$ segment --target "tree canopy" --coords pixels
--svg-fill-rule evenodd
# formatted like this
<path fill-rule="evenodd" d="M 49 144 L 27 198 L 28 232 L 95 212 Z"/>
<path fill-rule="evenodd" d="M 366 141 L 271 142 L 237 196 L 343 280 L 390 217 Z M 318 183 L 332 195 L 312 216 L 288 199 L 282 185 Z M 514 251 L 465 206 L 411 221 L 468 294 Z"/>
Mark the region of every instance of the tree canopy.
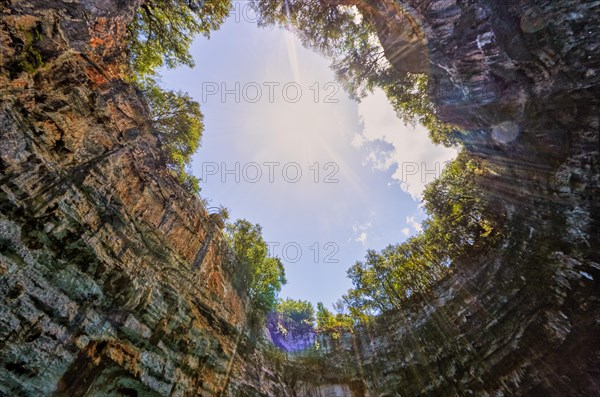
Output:
<path fill-rule="evenodd" d="M 391 245 L 379 252 L 369 250 L 364 260 L 358 262 L 348 270 L 348 275 L 354 285 L 343 298 L 352 316 L 362 322 L 367 322 L 373 316 L 392 310 L 402 308 L 407 302 L 415 297 L 425 297 L 437 283 L 453 270 L 451 265 L 456 262 L 462 262 L 483 255 L 500 241 L 503 234 L 503 214 L 496 210 L 497 206 L 482 191 L 477 182 L 487 172 L 481 160 L 462 151 L 457 159 L 447 166 L 441 176 L 427 187 L 424 196 L 425 209 L 430 217 L 424 222 L 423 232 L 401 244 Z"/>
<path fill-rule="evenodd" d="M 429 96 L 427 75 L 407 73 L 394 68 L 386 58 L 385 52 L 380 43 L 374 18 L 378 17 L 376 12 L 369 12 L 368 3 L 351 0 L 293 0 L 282 2 L 274 0 L 253 0 L 252 4 L 258 15 L 259 25 L 265 26 L 274 25 L 290 29 L 298 35 L 305 46 L 320 52 L 332 60 L 332 67 L 338 79 L 350 95 L 359 100 L 376 88 L 382 89 L 400 118 L 406 123 L 421 123 L 428 129 L 431 138 L 434 142 L 450 146 L 458 143 L 460 134 L 453 126 L 443 123 L 438 119 L 435 107 Z"/>
<path fill-rule="evenodd" d="M 337 313 L 334 313 L 328 309 L 320 301 L 317 305 L 316 316 L 313 305 L 307 301 L 287 298 L 284 300 L 279 300 L 274 311 L 270 317 L 270 324 L 276 327 L 276 332 L 285 335 L 289 333 L 296 335 L 300 335 L 312 332 L 321 332 L 330 334 L 335 339 L 339 337 L 342 332 L 351 331 L 355 322 L 349 315 L 342 313 L 341 303 L 336 305 Z"/>
<path fill-rule="evenodd" d="M 189 48 L 195 35 L 201 34 L 208 37 L 210 32 L 219 28 L 228 14 L 231 7 L 231 0 L 143 0 L 133 21 L 129 26 L 130 31 L 128 49 L 131 66 L 137 80 L 143 80 L 145 77 L 155 75 L 158 68 L 163 67 L 171 68 L 181 65 L 194 66 L 194 61 L 189 52 Z"/>
<path fill-rule="evenodd" d="M 227 238 L 232 249 L 236 267 L 236 284 L 243 290 L 247 291 L 254 312 L 260 320 L 264 320 L 269 312 L 275 309 L 279 292 L 286 281 L 284 268 L 280 258 L 268 256 L 268 247 L 262 236 L 262 230 L 259 224 L 252 224 L 246 220 L 241 219 L 227 225 Z"/>
<path fill-rule="evenodd" d="M 286 298 L 278 301 L 273 315 L 278 331 L 285 335 L 291 332 L 292 333 L 297 335 L 306 333 L 313 330 L 315 323 L 315 313 L 313 305 L 308 301 Z"/>
<path fill-rule="evenodd" d="M 337 313 L 333 313 L 323 305 L 320 301 L 317 305 L 316 322 L 317 331 L 330 333 L 334 339 L 338 338 L 342 331 L 349 331 L 353 328 L 354 322 L 350 316 L 344 313 L 341 307 L 342 303 L 336 304 Z"/>
<path fill-rule="evenodd" d="M 448 257 L 454 260 L 462 257 L 471 256 L 481 248 L 498 239 L 502 235 L 503 215 L 497 208 L 492 198 L 484 192 L 479 183 L 485 177 L 488 172 L 483 161 L 463 150 L 454 161 L 447 165 L 441 176 L 427 187 L 424 193 L 424 208 L 431 218 L 426 222 L 427 238 L 436 242 L 437 247 L 444 247 Z"/>
<path fill-rule="evenodd" d="M 144 94 L 150 109 L 152 125 L 162 147 L 165 152 L 168 166 L 175 174 L 177 178 L 188 190 L 198 192 L 198 180 L 188 173 L 186 169 L 190 162 L 192 156 L 200 146 L 200 142 L 204 127 L 203 122 L 203 115 L 200 110 L 200 105 L 185 93 L 161 89 L 154 81 L 148 80 L 143 83 Z"/>
<path fill-rule="evenodd" d="M 199 192 L 199 181 L 185 170 L 190 164 L 193 153 L 198 149 L 203 129 L 203 117 L 198 103 L 185 93 L 163 90 L 156 82 L 157 70 L 162 67 L 173 68 L 180 65 L 194 66 L 193 58 L 188 51 L 194 37 L 199 34 L 209 36 L 211 31 L 218 29 L 228 14 L 231 4 L 231 0 L 143 0 L 129 28 L 128 53 L 133 82 L 138 85 L 147 100 L 151 114 L 154 130 L 165 152 L 168 166 L 174 173 L 178 181 L 190 192 Z"/>

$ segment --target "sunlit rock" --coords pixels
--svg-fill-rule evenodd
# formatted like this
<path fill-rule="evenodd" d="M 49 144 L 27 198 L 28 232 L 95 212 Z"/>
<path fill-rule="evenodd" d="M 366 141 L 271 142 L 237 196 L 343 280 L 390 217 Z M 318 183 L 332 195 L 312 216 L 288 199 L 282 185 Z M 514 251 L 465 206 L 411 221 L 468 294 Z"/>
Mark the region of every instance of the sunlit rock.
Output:
<path fill-rule="evenodd" d="M 2 1 L 0 13 L 0 396 L 170 396 L 269 397 L 456 396 L 591 396 L 599 394 L 600 314 L 598 248 L 600 171 L 598 157 L 600 97 L 598 4 L 592 1 L 506 1 L 406 0 L 397 19 L 391 18 L 400 5 L 390 0 L 377 1 L 371 10 L 387 53 L 400 70 L 430 72 L 432 97 L 439 106 L 439 117 L 460 127 L 492 133 L 465 137 L 465 148 L 488 162 L 491 171 L 484 181 L 486 192 L 500 199 L 509 217 L 505 239 L 497 249 L 483 257 L 465 257 L 429 295 L 414 295 L 403 309 L 387 313 L 369 325 L 336 335 L 312 334 L 275 341 L 277 348 L 250 327 L 248 296 L 234 287 L 235 268 L 225 255 L 218 233 L 210 234 L 211 217 L 197 198 L 185 192 L 162 165 L 162 155 L 141 97 L 122 74 L 127 25 L 140 1 L 53 1 Z M 43 35 L 37 47 L 43 63 L 24 71 L 16 61 L 31 29 Z M 194 263 L 202 249 L 202 262 L 194 270 Z"/>
<path fill-rule="evenodd" d="M 520 19 L 520 26 L 522 31 L 526 33 L 534 33 L 546 27 L 549 21 L 547 17 L 540 8 L 534 6 L 526 7 L 522 11 Z"/>
<path fill-rule="evenodd" d="M 500 143 L 507 144 L 513 141 L 518 137 L 520 132 L 520 128 L 518 124 L 512 121 L 506 121 L 492 127 L 492 131 L 491 136 L 495 141 Z"/>

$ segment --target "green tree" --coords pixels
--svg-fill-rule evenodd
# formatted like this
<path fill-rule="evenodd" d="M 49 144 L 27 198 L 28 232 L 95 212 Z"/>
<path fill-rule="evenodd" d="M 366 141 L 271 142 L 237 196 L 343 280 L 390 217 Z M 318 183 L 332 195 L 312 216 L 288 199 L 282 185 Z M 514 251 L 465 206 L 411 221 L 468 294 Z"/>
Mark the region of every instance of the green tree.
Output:
<path fill-rule="evenodd" d="M 358 319 L 366 320 L 365 316 L 373 316 L 392 309 L 394 305 L 390 301 L 390 297 L 385 291 L 383 284 L 380 283 L 380 278 L 385 276 L 385 274 L 377 271 L 382 267 L 377 264 L 384 260 L 383 256 L 373 250 L 369 250 L 363 262 L 359 261 L 347 271 L 348 276 L 353 283 L 353 287 L 343 298 L 350 309 L 351 314 Z"/>
<path fill-rule="evenodd" d="M 246 220 L 241 219 L 227 225 L 227 237 L 233 252 L 236 268 L 236 282 L 237 286 L 247 291 L 254 313 L 259 320 L 264 321 L 266 315 L 276 307 L 278 294 L 282 287 L 286 282 L 284 267 L 279 258 L 268 257 L 268 247 L 262 236 L 262 230 L 259 224 L 254 225 Z"/>
<path fill-rule="evenodd" d="M 456 145 L 460 143 L 461 132 L 452 125 L 442 122 L 437 116 L 436 107 L 429 95 L 429 77 L 425 74 L 414 74 L 409 73 L 395 78 L 386 77 L 372 84 L 380 87 L 385 93 L 392 106 L 396 111 L 399 117 L 406 123 L 413 124 L 418 123 L 423 125 L 429 132 L 429 136 L 432 141 L 437 144 L 442 144 L 448 147 Z M 391 75 L 395 75 L 392 70 Z"/>
<path fill-rule="evenodd" d="M 202 114 L 198 103 L 185 93 L 166 90 L 161 89 L 153 80 L 147 80 L 143 85 L 143 89 L 149 108 L 154 131 L 166 155 L 168 168 L 173 171 L 180 183 L 190 191 L 199 192 L 198 180 L 185 170 L 190 164 L 191 158 L 199 146 L 204 127 Z"/>
<path fill-rule="evenodd" d="M 231 0 L 143 0 L 133 21 L 129 26 L 130 32 L 128 46 L 129 58 L 136 80 L 140 81 L 147 77 L 155 74 L 157 69 L 164 66 L 170 68 L 180 65 L 186 65 L 191 67 L 195 64 L 188 50 L 195 35 L 200 34 L 208 37 L 211 31 L 218 29 L 228 14 L 231 7 Z"/>
<path fill-rule="evenodd" d="M 434 263 L 425 258 L 420 251 L 414 251 L 415 245 L 419 244 L 420 240 L 418 236 L 400 245 L 390 245 L 381 252 L 369 251 L 364 261 L 358 262 L 348 271 L 348 275 L 353 283 L 353 287 L 343 298 L 353 316 L 361 322 L 367 322 L 373 317 L 394 309 L 400 309 L 412 296 L 425 294 L 438 279 L 439 275 L 434 269 Z"/>
<path fill-rule="evenodd" d="M 428 130 L 433 142 L 450 146 L 459 143 L 460 132 L 452 126 L 442 122 L 438 119 L 435 107 L 429 96 L 427 75 L 406 73 L 395 69 L 385 56 L 385 52 L 380 44 L 376 18 L 381 18 L 369 3 L 355 0 L 291 0 L 283 2 L 272 0 L 254 0 L 252 3 L 259 17 L 259 26 L 277 25 L 291 30 L 297 34 L 305 46 L 320 52 L 332 60 L 332 68 L 340 82 L 351 96 L 359 100 L 376 88 L 382 89 L 401 119 L 406 123 L 422 123 Z"/>
<path fill-rule="evenodd" d="M 198 34 L 209 36 L 210 32 L 219 28 L 227 15 L 231 6 L 231 0 L 143 0 L 129 28 L 128 53 L 133 81 L 139 86 L 149 106 L 155 131 L 166 154 L 168 166 L 183 187 L 192 192 L 199 192 L 199 181 L 187 171 L 192 156 L 199 146 L 203 127 L 203 117 L 198 103 L 185 93 L 162 90 L 155 81 L 159 67 L 173 68 L 179 65 L 193 66 L 194 62 L 188 50 L 194 37 Z"/>
<path fill-rule="evenodd" d="M 342 332 L 348 332 L 352 330 L 354 322 L 349 315 L 342 313 L 341 303 L 336 304 L 337 313 L 335 314 L 325 307 L 323 303 L 319 302 L 317 305 L 316 322 L 317 330 L 321 332 L 326 332 L 331 334 L 334 339 L 338 339 Z"/>
<path fill-rule="evenodd" d="M 290 0 L 286 1 L 268 0 L 253 0 L 249 2 L 256 12 L 259 26 L 270 26 L 275 25 L 292 30 L 297 34 L 304 45 L 327 55 L 333 56 L 341 53 L 341 47 L 345 40 L 349 39 L 350 31 L 357 29 L 358 25 L 354 21 L 355 17 L 351 10 L 347 8 L 337 7 L 342 2 L 332 1 L 308 0 Z"/>
<path fill-rule="evenodd" d="M 471 256 L 485 247 L 489 247 L 502 236 L 503 214 L 499 212 L 492 198 L 479 186 L 479 181 L 484 179 L 487 173 L 482 160 L 463 150 L 454 161 L 447 165 L 441 176 L 427 187 L 424 193 L 425 208 L 430 217 L 426 224 L 429 239 L 435 240 L 438 247 L 446 247 L 447 256 L 454 260 L 460 257 Z"/>
<path fill-rule="evenodd" d="M 291 0 L 283 2 L 272 0 L 253 0 L 252 4 L 257 12 L 259 26 L 265 26 L 276 25 L 293 31 L 306 47 L 313 49 L 330 58 L 333 62 L 332 67 L 351 94 L 360 97 L 365 88 L 372 88 L 371 83 L 388 68 L 382 48 L 378 44 L 374 27 L 369 20 L 359 18 L 359 12 L 352 6 L 361 2 L 342 0 Z"/>
<path fill-rule="evenodd" d="M 295 300 L 287 297 L 285 300 L 280 299 L 277 304 L 274 315 L 274 319 L 277 323 L 277 328 L 281 333 L 286 334 L 289 332 L 296 334 L 301 334 L 309 332 L 314 329 L 315 317 L 314 308 L 310 302 L 301 300 Z"/>
<path fill-rule="evenodd" d="M 380 252 L 369 250 L 363 261 L 358 262 L 348 270 L 348 275 L 354 285 L 343 298 L 352 316 L 363 322 L 368 322 L 373 317 L 390 310 L 400 309 L 411 300 L 418 297 L 425 298 L 436 284 L 452 271 L 452 263 L 465 261 L 484 254 L 502 240 L 504 226 L 504 217 L 491 198 L 486 195 L 480 186 L 480 182 L 487 172 L 481 160 L 462 151 L 457 158 L 446 167 L 440 178 L 430 184 L 424 194 L 425 207 L 429 217 L 424 223 L 424 229 L 422 233 L 401 244 L 388 246 Z"/>

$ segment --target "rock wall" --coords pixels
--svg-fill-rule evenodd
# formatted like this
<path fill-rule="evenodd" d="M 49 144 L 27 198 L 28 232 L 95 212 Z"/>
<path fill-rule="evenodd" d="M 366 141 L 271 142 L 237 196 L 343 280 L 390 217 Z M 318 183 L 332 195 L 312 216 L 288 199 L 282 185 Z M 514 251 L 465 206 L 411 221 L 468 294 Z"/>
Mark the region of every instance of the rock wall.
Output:
<path fill-rule="evenodd" d="M 399 69 L 428 73 L 432 77 L 431 94 L 444 121 L 459 125 L 468 132 L 461 138 L 469 151 L 486 159 L 494 175 L 482 181 L 484 188 L 503 203 L 498 209 L 508 214 L 510 234 L 502 247 L 484 257 L 456 267 L 461 270 L 440 285 L 425 301 L 415 301 L 402 312 L 387 315 L 368 329 L 359 330 L 337 341 L 322 342 L 326 353 L 316 372 L 309 360 L 298 360 L 312 372 L 320 373 L 324 383 L 335 379 L 349 385 L 359 385 L 351 395 L 495 395 L 592 396 L 598 394 L 599 328 L 600 313 L 598 287 L 598 222 L 600 97 L 598 47 L 600 24 L 590 17 L 598 11 L 600 3 L 588 1 L 408 1 L 377 2 L 377 13 L 388 16 L 384 22 L 378 21 L 380 38 L 387 54 L 402 54 L 389 60 Z M 393 26 L 393 14 L 406 23 L 404 28 Z M 405 39 L 410 36 L 419 46 Z M 291 371 L 302 378 L 301 371 Z"/>
<path fill-rule="evenodd" d="M 334 339 L 320 335 L 320 353 L 286 355 L 257 344 L 247 335 L 245 296 L 231 286 L 232 271 L 217 237 L 205 251 L 202 246 L 216 225 L 198 199 L 184 192 L 169 175 L 147 121 L 147 111 L 137 92 L 123 80 L 123 35 L 138 3 L 114 0 L 0 2 L 0 274 L 0 396 L 306 396 L 497 395 L 591 396 L 598 394 L 600 334 L 598 231 L 599 70 L 597 1 L 532 1 L 384 0 L 373 5 L 387 56 L 412 59 L 405 70 L 426 70 L 432 77 L 432 94 L 445 120 L 469 129 L 463 140 L 470 150 L 487 159 L 496 174 L 484 182 L 486 189 L 502 199 L 512 227 L 505 245 L 484 258 L 463 265 L 424 302 L 415 302 L 404 311 L 384 317 L 371 327 Z M 397 23 L 409 21 L 410 30 L 394 25 L 392 16 L 402 14 Z"/>
<path fill-rule="evenodd" d="M 197 198 L 184 192 L 166 170 L 156 140 L 149 127 L 147 111 L 137 92 L 123 80 L 123 35 L 138 2 L 108 1 L 14 1 L 1 3 L 0 114 L 0 253 L 0 395 L 6 396 L 243 395 L 239 390 L 261 388 L 264 394 L 280 395 L 278 382 L 261 386 L 262 378 L 276 377 L 261 368 L 263 357 L 248 346 L 242 360 L 236 350 L 245 344 L 246 299 L 231 287 L 231 269 L 224 265 L 218 237 L 211 245 L 196 271 L 192 267 L 214 222 Z"/>
<path fill-rule="evenodd" d="M 591 17 L 600 10 L 600 3 L 589 1 L 409 1 L 378 1 L 376 13 L 367 5 L 371 15 L 387 15 L 385 22 L 375 21 L 388 58 L 399 69 L 429 73 L 432 81 L 430 95 L 438 106 L 441 119 L 467 130 L 462 139 L 468 151 L 485 159 L 493 174 L 480 182 L 500 202 L 498 211 L 506 211 L 510 233 L 502 246 L 485 257 L 455 267 L 460 269 L 424 300 L 412 302 L 403 312 L 389 314 L 370 327 L 336 340 L 320 341 L 326 353 L 316 367 L 313 358 L 293 358 L 306 367 L 304 371 L 288 368 L 296 377 L 309 381 L 302 373 L 318 373 L 320 382 L 348 384 L 353 392 L 343 396 L 458 395 L 478 395 L 594 396 L 600 392 L 598 377 L 600 350 L 600 317 L 598 233 L 600 178 L 599 152 L 600 107 L 598 40 L 600 23 Z M 406 23 L 404 28 L 393 26 L 393 14 Z"/>

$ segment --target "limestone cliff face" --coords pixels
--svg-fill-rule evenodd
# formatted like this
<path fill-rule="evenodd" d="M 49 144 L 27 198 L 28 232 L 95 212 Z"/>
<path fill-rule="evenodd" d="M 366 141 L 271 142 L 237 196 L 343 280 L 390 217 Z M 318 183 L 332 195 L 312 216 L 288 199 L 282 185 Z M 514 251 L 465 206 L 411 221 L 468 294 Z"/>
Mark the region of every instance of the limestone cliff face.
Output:
<path fill-rule="evenodd" d="M 597 1 L 379 1 L 371 8 L 390 61 L 411 58 L 403 70 L 429 72 L 433 80 L 431 95 L 439 105 L 444 119 L 467 128 L 466 146 L 490 161 L 497 175 L 485 181 L 486 188 L 505 201 L 504 207 L 514 227 L 505 245 L 485 258 L 463 265 L 426 300 L 380 320 L 371 327 L 337 339 L 319 336 L 320 354 L 279 356 L 250 342 L 246 330 L 246 300 L 230 283 L 233 269 L 225 257 L 218 236 L 205 248 L 206 237 L 218 227 L 197 199 L 184 192 L 169 175 L 148 124 L 146 108 L 135 90 L 123 80 L 123 37 L 138 2 L 113 0 L 27 1 L 0 2 L 0 396 L 324 396 L 469 395 L 598 395 L 600 340 L 598 201 L 599 175 L 598 154 L 600 57 L 597 40 L 600 22 L 592 18 L 600 9 Z M 410 21 L 408 29 L 393 24 L 395 14 L 399 23 Z"/>
<path fill-rule="evenodd" d="M 429 73 L 432 79 L 430 95 L 439 107 L 441 118 L 466 130 L 463 140 L 468 150 L 486 159 L 496 174 L 482 181 L 486 190 L 503 202 L 497 210 L 507 212 L 510 233 L 502 247 L 486 256 L 458 266 L 460 271 L 441 284 L 433 294 L 399 312 L 387 316 L 370 327 L 338 340 L 320 341 L 326 353 L 317 368 L 311 358 L 296 359 L 307 370 L 290 370 L 299 380 L 310 382 L 302 373 L 319 373 L 322 384 L 346 384 L 352 392 L 340 395 L 486 395 L 593 396 L 600 392 L 598 377 L 600 334 L 598 227 L 600 97 L 599 22 L 589 17 L 599 10 L 600 4 L 587 1 L 409 1 L 378 1 L 377 11 L 388 18 L 376 23 L 388 58 L 398 69 Z M 395 26 L 390 15 L 398 15 L 405 27 Z"/>
<path fill-rule="evenodd" d="M 303 370 L 288 368 L 288 373 L 304 385 L 312 380 L 303 373 L 318 373 L 320 383 L 347 385 L 349 391 L 338 394 L 346 396 L 453 395 L 479 395 L 594 396 L 600 392 L 598 378 L 600 334 L 598 227 L 600 97 L 599 22 L 590 17 L 600 9 L 596 1 L 411 1 L 377 1 L 376 12 L 367 7 L 373 18 L 385 14 L 385 21 L 375 21 L 389 60 L 400 70 L 428 73 L 432 79 L 430 95 L 438 106 L 441 118 L 466 130 L 463 140 L 468 150 L 486 159 L 496 174 L 482 181 L 486 190 L 504 202 L 497 210 L 507 212 L 510 234 L 502 247 L 486 256 L 460 265 L 459 270 L 422 301 L 415 301 L 403 311 L 386 316 L 372 326 L 337 340 L 321 341 L 324 359 L 315 363 L 313 357 L 293 358 Z M 394 25 L 393 16 L 405 23 L 403 27 Z"/>
<path fill-rule="evenodd" d="M 136 91 L 122 80 L 123 35 L 138 2 L 120 1 L 14 1 L 1 3 L 0 41 L 2 52 L 0 60 L 0 167 L 1 171 L 0 258 L 0 396 L 81 395 L 237 395 L 238 385 L 248 383 L 258 388 L 266 373 L 260 369 L 260 355 L 251 360 L 252 348 L 242 360 L 235 352 L 245 343 L 241 336 L 245 326 L 245 302 L 230 282 L 231 269 L 222 264 L 218 239 L 198 258 L 207 233 L 216 226 L 198 200 L 185 193 L 168 174 L 148 124 L 146 110 Z M 277 390 L 263 386 L 264 394 L 281 395 Z M 191 269 L 198 260 L 199 270 Z"/>

